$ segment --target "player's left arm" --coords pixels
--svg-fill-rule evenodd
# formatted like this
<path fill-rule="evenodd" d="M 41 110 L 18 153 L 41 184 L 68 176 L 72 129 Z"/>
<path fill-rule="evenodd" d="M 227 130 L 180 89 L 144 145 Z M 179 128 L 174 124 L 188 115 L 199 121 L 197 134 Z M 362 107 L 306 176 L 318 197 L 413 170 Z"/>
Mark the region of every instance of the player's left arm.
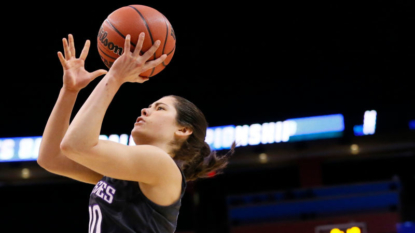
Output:
<path fill-rule="evenodd" d="M 97 144 L 91 148 L 78 151 L 75 153 L 70 153 L 70 151 L 75 152 L 76 148 L 67 148 L 65 155 L 74 161 L 96 172 L 112 178 L 141 182 L 152 185 L 160 184 L 166 180 L 166 174 L 173 174 L 177 173 L 177 166 L 172 158 L 164 151 L 157 147 L 149 145 L 144 145 L 128 146 L 108 140 L 99 140 Z M 62 145 L 65 149 L 65 144 Z"/>
<path fill-rule="evenodd" d="M 61 149 L 67 157 L 99 173 L 109 177 L 127 180 L 132 180 L 152 184 L 159 182 L 162 177 L 162 173 L 168 172 L 171 169 L 177 169 L 177 166 L 171 166 L 174 162 L 168 154 L 159 148 L 147 145 L 133 146 L 128 146 L 113 142 L 104 140 L 99 140 L 99 137 L 104 116 L 113 98 L 123 83 L 128 82 L 137 82 L 141 83 L 146 81 L 138 75 L 158 65 L 166 59 L 165 55 L 153 61 L 146 62 L 154 53 L 161 43 L 156 43 L 141 57 L 140 52 L 145 35 L 141 35 L 134 52 L 130 52 L 130 36 L 128 35 L 125 41 L 125 48 L 124 52 L 114 63 L 108 72 L 100 81 L 76 115 L 68 129 L 60 145 Z"/>

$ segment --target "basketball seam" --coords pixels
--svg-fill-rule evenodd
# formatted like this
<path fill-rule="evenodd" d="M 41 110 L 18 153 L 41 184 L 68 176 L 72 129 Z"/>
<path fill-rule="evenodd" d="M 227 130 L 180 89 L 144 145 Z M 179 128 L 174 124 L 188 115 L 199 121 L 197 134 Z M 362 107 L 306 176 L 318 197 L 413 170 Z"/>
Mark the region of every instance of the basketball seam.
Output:
<path fill-rule="evenodd" d="M 172 50 L 172 51 L 167 54 L 168 56 L 175 51 L 176 45 Z M 169 64 L 165 65 L 163 61 L 163 65 L 166 66 Z"/>
<path fill-rule="evenodd" d="M 98 48 L 103 54 L 112 59 L 116 60 L 117 59 L 113 57 L 104 52 L 101 48 L 98 47 Z"/>
<path fill-rule="evenodd" d="M 167 54 L 168 57 L 172 52 L 174 52 L 174 51 L 176 47 L 177 46 L 175 46 L 172 51 Z M 164 60 L 162 64 L 164 64 L 162 65 L 166 67 L 168 64 L 166 65 L 164 62 Z"/>
<path fill-rule="evenodd" d="M 113 25 L 109 19 L 106 19 L 106 21 L 113 30 L 119 34 L 119 35 L 125 39 L 126 38 L 125 35 L 124 35 Z M 134 46 L 135 48 L 136 46 L 136 44 L 134 42 L 130 41 L 130 44 Z M 140 52 L 141 56 L 143 53 L 141 50 Z M 124 48 L 124 45 L 123 46 Z"/>
<path fill-rule="evenodd" d="M 167 22 L 165 17 L 164 16 L 164 20 L 166 24 L 166 36 L 162 52 L 162 54 L 164 54 L 165 48 L 168 38 L 169 30 L 169 26 Z M 164 61 L 162 62 L 163 66 L 167 66 L 164 62 Z"/>
<path fill-rule="evenodd" d="M 132 6 L 128 6 L 134 9 L 141 17 L 149 33 L 152 44 L 151 42 L 152 46 L 154 43 L 154 41 L 149 27 L 146 20 L 139 10 Z M 152 70 L 151 74 L 148 76 L 151 77 L 155 70 L 155 66 Z M 154 59 L 156 59 L 156 54 L 154 54 Z"/>
<path fill-rule="evenodd" d="M 114 26 L 112 24 L 109 19 L 106 19 L 106 21 L 109 25 L 110 26 L 115 30 L 113 31 L 116 31 L 119 35 L 125 39 L 125 36 Z M 135 43 L 131 42 L 131 44 L 135 47 L 136 46 Z"/>
<path fill-rule="evenodd" d="M 109 25 L 110 26 L 122 37 L 125 39 L 125 36 L 114 26 L 112 24 L 109 19 L 106 19 L 106 21 Z"/>
<path fill-rule="evenodd" d="M 173 51 L 171 51 L 166 55 L 169 55 L 175 50 L 176 46 L 173 46 L 175 47 L 171 50 Z"/>
<path fill-rule="evenodd" d="M 174 47 L 168 54 L 167 52 L 167 56 L 168 56 L 174 52 L 175 51 L 176 45 L 174 45 Z M 168 21 L 166 17 L 164 15 L 164 18 L 166 23 L 166 25 Z M 169 64 L 165 64 L 163 60 L 162 66 L 163 65 L 165 67 Z M 166 42 L 168 37 L 168 33 L 167 34 L 166 37 Z M 164 55 L 165 46 L 163 49 L 163 53 Z M 170 26 L 172 27 L 171 24 Z M 166 31 L 168 32 L 168 30 Z M 168 28 L 168 25 L 167 26 Z"/>

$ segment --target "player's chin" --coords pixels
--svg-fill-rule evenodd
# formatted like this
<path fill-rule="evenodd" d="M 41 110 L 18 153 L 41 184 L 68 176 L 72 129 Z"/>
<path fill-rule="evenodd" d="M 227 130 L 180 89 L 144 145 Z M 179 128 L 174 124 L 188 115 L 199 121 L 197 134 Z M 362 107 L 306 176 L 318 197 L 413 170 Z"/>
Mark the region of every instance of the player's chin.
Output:
<path fill-rule="evenodd" d="M 132 140 L 136 143 L 137 143 L 137 139 L 138 141 L 140 137 L 140 132 L 136 132 L 138 131 L 133 129 L 131 132 L 131 140 Z"/>
<path fill-rule="evenodd" d="M 140 127 L 136 125 L 135 125 L 131 132 L 132 136 L 133 135 L 139 131 L 140 131 Z"/>
<path fill-rule="evenodd" d="M 139 125 L 137 125 L 132 129 L 131 134 L 131 136 L 134 137 L 145 137 L 145 133 L 143 128 Z"/>

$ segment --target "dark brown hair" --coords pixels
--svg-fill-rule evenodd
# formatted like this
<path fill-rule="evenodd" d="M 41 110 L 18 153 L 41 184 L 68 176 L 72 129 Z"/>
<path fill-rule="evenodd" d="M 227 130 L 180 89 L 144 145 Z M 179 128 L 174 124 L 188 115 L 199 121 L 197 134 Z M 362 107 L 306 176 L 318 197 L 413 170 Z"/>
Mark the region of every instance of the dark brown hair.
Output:
<path fill-rule="evenodd" d="M 182 142 L 181 147 L 174 152 L 175 156 L 174 159 L 176 162 L 182 169 L 185 175 L 186 181 L 192 181 L 201 178 L 207 178 L 209 173 L 215 171 L 217 175 L 223 173 L 223 169 L 228 165 L 229 156 L 233 155 L 236 145 L 234 141 L 229 152 L 221 156 L 217 155 L 216 151 L 212 151 L 209 145 L 205 141 L 208 124 L 203 113 L 190 101 L 182 97 L 174 95 L 169 96 L 175 98 L 175 106 L 177 113 L 176 118 L 178 125 L 191 128 L 193 132 L 186 141 Z"/>

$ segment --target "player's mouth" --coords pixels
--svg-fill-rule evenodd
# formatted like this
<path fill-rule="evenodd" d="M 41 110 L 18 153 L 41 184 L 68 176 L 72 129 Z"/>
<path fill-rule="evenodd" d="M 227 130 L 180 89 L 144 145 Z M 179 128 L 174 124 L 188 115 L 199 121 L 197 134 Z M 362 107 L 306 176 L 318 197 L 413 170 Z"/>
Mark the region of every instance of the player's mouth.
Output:
<path fill-rule="evenodd" d="M 135 124 L 140 124 L 145 123 L 145 121 L 142 117 L 138 117 Z"/>

